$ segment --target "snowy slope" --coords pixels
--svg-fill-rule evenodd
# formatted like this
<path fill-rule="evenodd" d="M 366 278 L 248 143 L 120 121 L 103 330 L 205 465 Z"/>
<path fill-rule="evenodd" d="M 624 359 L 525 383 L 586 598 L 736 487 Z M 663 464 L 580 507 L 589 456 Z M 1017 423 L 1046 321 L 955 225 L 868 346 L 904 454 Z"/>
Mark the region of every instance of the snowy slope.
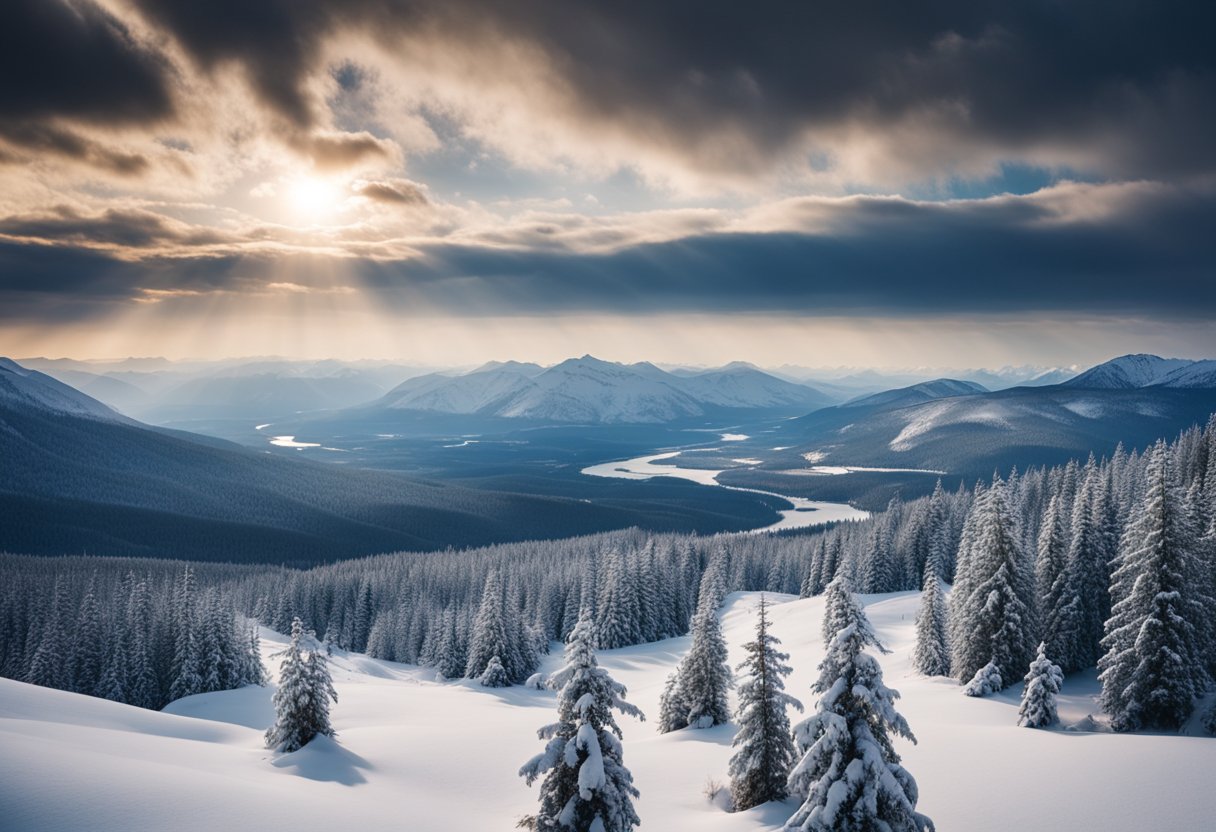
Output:
<path fill-rule="evenodd" d="M 1195 362 L 1179 368 L 1169 373 L 1157 382 L 1162 386 L 1174 388 L 1216 388 L 1216 360 L 1209 359 Z"/>
<path fill-rule="evenodd" d="M 43 373 L 25 368 L 9 359 L 0 357 L 0 405 L 32 408 L 100 420 L 127 422 L 125 418 L 97 400 Z"/>
<path fill-rule="evenodd" d="M 429 670 L 348 655 L 334 658 L 338 743 L 320 741 L 296 754 L 278 758 L 261 748 L 261 730 L 271 719 L 269 690 L 256 688 L 190 697 L 160 714 L 0 679 L 0 802 L 6 832 L 211 830 L 258 827 L 322 830 L 508 830 L 535 806 L 535 790 L 525 787 L 515 771 L 541 747 L 534 730 L 553 719 L 554 694 L 518 688 L 493 691 L 466 682 L 437 683 Z M 888 684 L 902 691 L 901 707 L 920 743 L 896 743 L 921 790 L 920 808 L 944 831 L 1037 829 L 1115 832 L 1206 829 L 1216 814 L 1216 794 L 1207 784 L 1216 761 L 1216 742 L 1208 738 L 1030 730 L 1016 727 L 1017 688 L 988 701 L 965 698 L 951 680 L 920 678 L 910 670 L 916 593 L 867 597 L 867 613 L 894 653 L 880 658 Z M 651 724 L 624 717 L 625 759 L 643 796 L 637 805 L 645 829 L 660 832 L 756 832 L 777 829 L 795 808 L 791 801 L 730 815 L 708 802 L 702 793 L 707 778 L 725 782 L 733 726 L 658 735 Z M 792 655 L 791 693 L 814 705 L 808 690 L 823 652 L 818 633 L 823 600 L 771 596 L 772 629 Z M 601 660 L 629 689 L 629 698 L 654 719 L 663 679 L 687 647 L 687 637 L 602 653 Z M 757 593 L 737 593 L 729 598 L 722 618 L 733 664 L 752 633 Z M 1060 713 L 1067 724 L 1097 712 L 1093 674 L 1066 682 Z"/>
<path fill-rule="evenodd" d="M 871 407 L 900 407 L 938 399 L 987 393 L 988 389 L 978 383 L 946 378 L 941 378 L 898 389 L 890 390 L 849 401 L 841 406 L 848 408 Z"/>
<path fill-rule="evenodd" d="M 1164 358 L 1146 353 L 1121 356 L 1087 370 L 1063 384 L 1070 387 L 1105 389 L 1130 389 L 1150 386 L 1162 383 L 1172 373 L 1196 363 L 1188 359 Z"/>

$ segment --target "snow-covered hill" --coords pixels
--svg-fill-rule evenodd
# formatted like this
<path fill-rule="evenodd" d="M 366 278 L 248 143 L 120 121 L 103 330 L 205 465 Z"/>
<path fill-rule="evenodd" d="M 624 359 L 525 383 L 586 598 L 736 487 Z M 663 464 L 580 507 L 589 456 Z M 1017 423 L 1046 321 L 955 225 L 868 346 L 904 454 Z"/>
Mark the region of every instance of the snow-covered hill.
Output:
<path fill-rule="evenodd" d="M 646 362 L 628 365 L 600 360 L 588 355 L 546 368 L 514 362 L 487 365 L 462 375 L 434 374 L 405 381 L 372 406 L 382 410 L 409 410 L 558 422 L 621 423 L 659 423 L 704 415 L 712 408 L 739 409 L 793 407 L 812 409 L 829 403 L 828 397 L 809 387 L 784 381 L 747 365 L 735 365 L 693 374 L 672 374 Z"/>
<path fill-rule="evenodd" d="M 6 406 L 35 408 L 41 411 L 65 414 L 108 421 L 127 421 L 125 418 L 97 400 L 43 373 L 25 368 L 9 359 L 0 357 L 0 403 Z"/>
<path fill-rule="evenodd" d="M 1216 360 L 1209 359 L 1194 362 L 1173 371 L 1164 376 L 1158 383 L 1163 386 L 1174 388 L 1216 388 Z"/>
<path fill-rule="evenodd" d="M 1064 386 L 1095 389 L 1131 389 L 1163 384 L 1172 373 L 1187 368 L 1196 362 L 1188 359 L 1164 358 L 1147 354 L 1132 354 L 1118 357 L 1095 366 L 1066 382 Z M 1180 384 L 1172 386 L 1200 386 L 1196 385 Z"/>
<path fill-rule="evenodd" d="M 887 408 L 907 406 L 937 399 L 978 394 L 989 392 L 986 387 L 974 382 L 945 378 L 941 378 L 902 388 L 887 391 L 855 399 L 841 406 L 848 408 L 873 407 Z"/>
<path fill-rule="evenodd" d="M 0 805 L 5 832 L 186 832 L 268 825 L 303 831 L 508 830 L 535 807 L 535 793 L 515 773 L 540 748 L 535 729 L 553 720 L 554 694 L 521 688 L 490 690 L 469 682 L 437 683 L 430 670 L 368 659 L 358 654 L 336 656 L 333 665 L 339 701 L 332 711 L 339 741 L 318 740 L 299 753 L 277 758 L 262 747 L 262 729 L 272 721 L 269 689 L 251 688 L 182 699 L 159 713 L 0 679 Z M 1079 731 L 1016 728 L 1017 687 L 991 699 L 966 699 L 951 680 L 923 678 L 910 671 L 916 593 L 866 597 L 868 615 L 893 652 L 880 658 L 888 684 L 903 693 L 899 704 L 920 744 L 897 741 L 897 749 L 920 786 L 920 807 L 942 829 L 993 832 L 1036 829 L 1118 832 L 1207 829 L 1216 815 L 1216 793 L 1207 786 L 1216 758 L 1216 741 L 1200 736 L 1118 735 L 1087 730 L 1097 688 L 1091 673 L 1067 681 L 1060 702 L 1061 720 Z M 646 723 L 623 716 L 625 759 L 643 796 L 636 804 L 645 829 L 661 832 L 757 832 L 778 829 L 795 808 L 792 800 L 731 815 L 703 796 L 709 779 L 725 784 L 733 725 L 659 735 L 653 728 L 664 678 L 688 646 L 687 637 L 601 653 L 601 662 L 630 689 L 628 698 L 652 718 Z M 813 707 L 809 686 L 823 653 L 819 634 L 823 600 L 770 596 L 772 628 L 792 657 L 789 691 Z M 724 606 L 723 622 L 733 664 L 752 635 L 757 593 L 737 593 Z M 282 645 L 269 633 L 263 648 L 268 655 Z"/>

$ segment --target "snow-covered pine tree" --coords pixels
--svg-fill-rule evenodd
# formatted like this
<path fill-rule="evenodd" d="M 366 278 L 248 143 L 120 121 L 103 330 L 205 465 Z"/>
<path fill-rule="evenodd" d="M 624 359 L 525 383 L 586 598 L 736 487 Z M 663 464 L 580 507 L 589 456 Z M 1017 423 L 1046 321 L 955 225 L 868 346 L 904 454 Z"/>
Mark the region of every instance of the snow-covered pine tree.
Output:
<path fill-rule="evenodd" d="M 1024 679 L 1025 685 L 1019 710 L 1019 726 L 1035 728 L 1048 727 L 1058 721 L 1056 699 L 1063 680 L 1063 671 L 1046 656 L 1046 643 L 1040 643 L 1036 658 L 1031 664 Z"/>
<path fill-rule="evenodd" d="M 999 667 L 994 661 L 990 661 L 976 671 L 972 677 L 964 686 L 962 691 L 965 695 L 973 697 L 986 697 L 1002 690 L 1006 685 Z"/>
<path fill-rule="evenodd" d="M 812 691 L 821 694 L 815 713 L 794 727 L 795 741 L 803 755 L 789 777 L 789 790 L 805 800 L 783 828 L 805 832 L 923 832 L 934 828 L 932 821 L 915 810 L 919 792 L 912 776 L 903 768 L 892 744 L 892 733 L 916 742 L 904 718 L 894 708 L 899 693 L 885 686 L 878 661 L 863 650 L 868 646 L 883 649 L 867 618 L 851 596 L 845 596 L 852 610 L 840 616 L 850 622 L 832 638 Z"/>
<path fill-rule="evenodd" d="M 1061 661 L 1066 666 L 1071 666 L 1071 639 L 1066 637 L 1066 618 L 1075 613 L 1067 607 L 1075 599 L 1068 586 L 1067 565 L 1067 542 L 1064 536 L 1064 519 L 1061 507 L 1061 494 L 1052 495 L 1041 524 L 1037 544 L 1037 555 L 1035 567 L 1036 583 L 1036 592 L 1042 624 L 1042 635 L 1049 654 Z"/>
<path fill-rule="evenodd" d="M 825 647 L 831 644 L 837 634 L 855 620 L 855 613 L 861 609 L 853 599 L 847 578 L 842 574 L 835 577 L 828 585 L 825 591 L 824 614 L 822 625 L 822 634 Z"/>
<path fill-rule="evenodd" d="M 530 786 L 543 774 L 540 790 L 540 808 L 533 822 L 536 830 L 561 830 L 567 832 L 628 832 L 641 823 L 632 802 L 639 794 L 623 761 L 622 733 L 614 717 L 613 710 L 644 719 L 639 709 L 624 700 L 626 689 L 597 664 L 594 648 L 595 633 L 589 612 L 584 609 L 567 642 L 565 666 L 548 678 L 550 686 L 558 689 L 558 721 L 537 731 L 540 739 L 547 741 L 545 750 L 528 761 L 518 772 Z"/>
<path fill-rule="evenodd" d="M 743 674 L 739 689 L 739 705 L 736 716 L 739 728 L 731 745 L 737 749 L 730 760 L 728 771 L 731 778 L 731 793 L 735 810 L 744 810 L 766 802 L 783 799 L 787 794 L 787 778 L 796 757 L 786 707 L 804 710 L 800 701 L 784 692 L 784 679 L 792 669 L 786 664 L 790 656 L 776 649 L 781 641 L 769 632 L 766 600 L 762 594 L 758 609 L 755 639 L 743 646 L 747 657 L 736 668 Z"/>
<path fill-rule="evenodd" d="M 497 655 L 512 684 L 532 674 L 533 666 L 525 661 L 521 654 L 522 627 L 517 611 L 508 607 L 501 577 L 497 570 L 492 570 L 487 578 L 480 605 L 477 612 L 469 645 L 465 673 L 465 677 L 480 679 L 492 658 Z"/>
<path fill-rule="evenodd" d="M 500 658 L 495 654 L 487 664 L 485 670 L 478 680 L 482 686 L 494 688 L 510 686 L 511 682 L 507 675 Z"/>
<path fill-rule="evenodd" d="M 1169 450 L 1159 441 L 1149 458 L 1147 490 L 1123 535 L 1112 595 L 1116 600 L 1102 644 L 1106 652 L 1098 664 L 1102 707 L 1112 716 L 1112 727 L 1123 732 L 1141 728 L 1178 729 L 1193 710 L 1196 698 L 1210 684 L 1199 628 L 1207 625 L 1214 608 L 1204 586 L 1192 580 L 1196 570 L 1191 562 L 1195 534 L 1179 498 L 1169 466 Z"/>
<path fill-rule="evenodd" d="M 698 611 L 693 620 L 692 641 L 689 652 L 679 665 L 680 700 L 687 709 L 686 723 L 693 728 L 706 728 L 728 722 L 730 717 L 726 694 L 732 683 L 726 646 L 715 605 Z"/>
<path fill-rule="evenodd" d="M 297 618 L 292 621 L 291 641 L 286 649 L 275 655 L 283 657 L 278 688 L 272 698 L 276 713 L 276 723 L 265 733 L 267 747 L 280 752 L 289 753 L 300 749 L 318 735 L 335 736 L 329 717 L 329 699 L 338 702 L 324 652 L 310 635 L 306 634 L 301 620 Z"/>
<path fill-rule="evenodd" d="M 659 733 L 666 733 L 688 727 L 688 707 L 682 698 L 679 671 L 678 666 L 667 678 L 660 699 L 660 706 L 659 719 L 657 727 Z"/>
<path fill-rule="evenodd" d="M 915 622 L 916 634 L 913 662 L 915 669 L 926 676 L 947 676 L 950 672 L 950 650 L 948 641 L 947 610 L 940 572 L 940 553 L 934 548 L 925 564 L 921 601 Z"/>
<path fill-rule="evenodd" d="M 1035 644 L 1033 630 L 1033 579 L 1029 563 L 1023 555 L 1007 504 L 1004 483 L 996 476 L 993 482 L 973 507 L 968 551 L 960 553 L 958 578 L 950 602 L 952 669 L 958 681 L 968 682 L 983 665 L 994 662 L 1004 680 L 1018 678 L 1033 656 Z"/>
<path fill-rule="evenodd" d="M 94 695 L 100 683 L 104 668 L 104 647 L 99 606 L 96 595 L 96 574 L 90 578 L 77 614 L 74 637 L 72 641 L 69 667 L 72 687 L 74 691 L 88 695 Z"/>

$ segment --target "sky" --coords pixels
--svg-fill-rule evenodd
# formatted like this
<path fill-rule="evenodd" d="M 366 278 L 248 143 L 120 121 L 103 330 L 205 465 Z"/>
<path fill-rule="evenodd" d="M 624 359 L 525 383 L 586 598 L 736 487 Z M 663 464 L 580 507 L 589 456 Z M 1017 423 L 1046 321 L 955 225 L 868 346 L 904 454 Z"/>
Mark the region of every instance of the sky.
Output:
<path fill-rule="evenodd" d="M 610 359 L 714 364 L 739 359 L 775 366 L 973 366 L 1090 364 L 1126 351 L 1216 357 L 1216 8 L 1211 3 L 1133 0 L 749 3 L 451 0 L 8 0 L 0 10 L 0 355 L 223 357 L 242 355 L 402 359 L 451 365 L 504 357 L 549 362 L 589 352 Z"/>

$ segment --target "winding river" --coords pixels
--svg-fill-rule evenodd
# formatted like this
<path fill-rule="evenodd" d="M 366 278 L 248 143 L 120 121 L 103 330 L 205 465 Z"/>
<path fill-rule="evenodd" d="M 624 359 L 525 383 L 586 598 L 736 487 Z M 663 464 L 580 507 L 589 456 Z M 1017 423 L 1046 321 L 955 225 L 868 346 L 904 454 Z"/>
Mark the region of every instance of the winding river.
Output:
<path fill-rule="evenodd" d="M 664 476 L 685 479 L 701 484 L 781 498 L 793 504 L 793 509 L 781 511 L 781 518 L 772 524 L 748 531 L 752 533 L 768 532 L 786 529 L 805 528 L 841 521 L 860 520 L 868 518 L 870 514 L 847 504 L 812 500 L 755 489 L 724 485 L 716 479 L 725 469 L 692 469 L 654 463 L 675 458 L 687 451 L 675 451 L 598 464 L 582 469 L 581 474 L 592 476 L 641 480 Z M 694 449 L 706 451 L 718 449 Z"/>

